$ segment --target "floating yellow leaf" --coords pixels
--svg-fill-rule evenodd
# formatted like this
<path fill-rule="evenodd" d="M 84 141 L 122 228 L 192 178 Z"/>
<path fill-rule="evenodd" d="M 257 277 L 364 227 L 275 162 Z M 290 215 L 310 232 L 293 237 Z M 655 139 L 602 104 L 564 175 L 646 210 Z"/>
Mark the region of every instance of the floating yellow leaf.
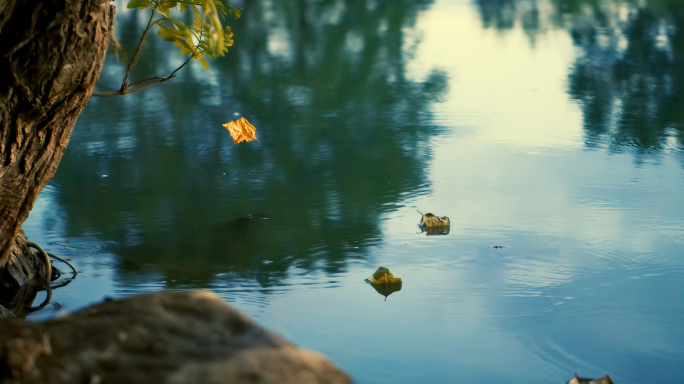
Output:
<path fill-rule="evenodd" d="M 450 231 L 450 220 L 448 217 L 444 216 L 439 217 L 431 213 L 423 214 L 422 212 L 418 211 L 422 216 L 419 226 L 421 232 L 426 232 L 426 235 L 448 235 Z"/>
<path fill-rule="evenodd" d="M 402 279 L 398 277 L 394 277 L 392 273 L 387 268 L 383 267 L 379 267 L 377 271 L 366 279 L 376 291 L 386 297 L 392 293 L 401 290 L 402 286 Z"/>
<path fill-rule="evenodd" d="M 420 221 L 419 226 L 424 227 L 428 227 L 449 226 L 450 224 L 450 219 L 445 216 L 439 217 L 431 213 L 423 214 L 419 211 L 418 211 L 422 216 L 421 223 Z"/>
<path fill-rule="evenodd" d="M 257 129 L 252 125 L 242 116 L 240 119 L 223 124 L 223 125 L 229 132 L 234 142 L 234 143 L 247 142 L 252 141 L 256 139 L 255 133 Z"/>
<path fill-rule="evenodd" d="M 607 375 L 601 378 L 595 379 L 591 379 L 579 378 L 576 373 L 574 378 L 567 382 L 567 384 L 615 384 L 612 380 L 609 375 Z"/>

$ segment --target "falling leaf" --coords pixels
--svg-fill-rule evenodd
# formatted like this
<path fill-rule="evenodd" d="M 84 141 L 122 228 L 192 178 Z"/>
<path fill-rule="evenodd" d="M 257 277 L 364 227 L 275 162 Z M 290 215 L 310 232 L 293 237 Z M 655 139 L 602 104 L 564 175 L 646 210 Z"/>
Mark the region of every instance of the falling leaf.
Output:
<path fill-rule="evenodd" d="M 223 125 L 229 132 L 234 142 L 234 143 L 247 142 L 251 141 L 256 140 L 255 131 L 256 133 L 256 128 L 252 125 L 242 116 L 240 119 L 223 124 Z"/>
<path fill-rule="evenodd" d="M 583 378 L 579 378 L 577 374 L 576 373 L 574 378 L 567 382 L 567 384 L 615 384 L 612 380 L 609 375 L 596 379 L 595 380 Z"/>
<path fill-rule="evenodd" d="M 366 279 L 377 292 L 386 297 L 395 292 L 401 290 L 402 286 L 402 279 L 398 277 L 394 277 L 392 273 L 387 268 L 383 267 L 379 267 L 377 271 Z"/>

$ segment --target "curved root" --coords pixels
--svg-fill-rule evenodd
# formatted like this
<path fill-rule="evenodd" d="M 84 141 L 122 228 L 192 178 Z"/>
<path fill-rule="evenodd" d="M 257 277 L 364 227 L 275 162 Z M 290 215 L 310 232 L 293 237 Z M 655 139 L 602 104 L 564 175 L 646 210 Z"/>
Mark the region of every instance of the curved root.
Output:
<path fill-rule="evenodd" d="M 45 284 L 49 289 L 49 284 L 51 279 L 52 271 L 52 266 L 47 253 L 41 246 L 36 243 L 29 241 L 26 244 L 31 247 L 34 248 L 39 251 L 39 253 L 43 256 L 44 262 L 45 262 L 47 271 L 46 272 Z"/>

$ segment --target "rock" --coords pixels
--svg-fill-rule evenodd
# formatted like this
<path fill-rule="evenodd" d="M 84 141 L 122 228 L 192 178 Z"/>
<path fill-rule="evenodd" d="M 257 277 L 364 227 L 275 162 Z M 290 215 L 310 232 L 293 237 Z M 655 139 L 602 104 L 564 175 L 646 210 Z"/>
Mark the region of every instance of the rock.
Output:
<path fill-rule="evenodd" d="M 2 305 L 0 305 L 0 319 L 7 318 L 13 318 L 16 316 L 10 310 L 6 308 Z"/>
<path fill-rule="evenodd" d="M 163 292 L 105 302 L 66 316 L 44 322 L 24 323 L 14 320 L 0 321 L 0 381 L 28 383 L 106 383 L 110 382 L 157 383 L 352 383 L 347 375 L 323 357 L 313 352 L 298 349 L 280 337 L 258 326 L 251 320 L 228 305 L 213 293 L 202 291 L 185 292 Z"/>

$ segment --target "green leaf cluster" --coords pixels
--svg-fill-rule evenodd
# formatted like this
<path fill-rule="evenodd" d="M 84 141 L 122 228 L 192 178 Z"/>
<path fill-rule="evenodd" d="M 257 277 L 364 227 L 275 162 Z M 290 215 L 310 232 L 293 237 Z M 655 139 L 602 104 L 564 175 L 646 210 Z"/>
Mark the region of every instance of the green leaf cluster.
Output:
<path fill-rule="evenodd" d="M 150 8 L 152 13 L 147 29 L 158 26 L 157 34 L 167 41 L 173 42 L 175 46 L 180 48 L 181 55 L 191 55 L 190 59 L 195 59 L 201 62 L 205 70 L 209 68 L 207 57 L 214 58 L 224 55 L 233 43 L 233 34 L 229 26 L 223 26 L 224 16 L 231 15 L 237 18 L 241 16 L 240 9 L 227 7 L 219 0 L 185 0 L 181 1 L 167 0 L 131 0 L 127 6 L 130 10 L 136 8 L 142 10 Z M 192 14 L 193 24 L 187 24 L 179 18 L 188 13 Z M 160 15 L 155 20 L 155 14 Z"/>

